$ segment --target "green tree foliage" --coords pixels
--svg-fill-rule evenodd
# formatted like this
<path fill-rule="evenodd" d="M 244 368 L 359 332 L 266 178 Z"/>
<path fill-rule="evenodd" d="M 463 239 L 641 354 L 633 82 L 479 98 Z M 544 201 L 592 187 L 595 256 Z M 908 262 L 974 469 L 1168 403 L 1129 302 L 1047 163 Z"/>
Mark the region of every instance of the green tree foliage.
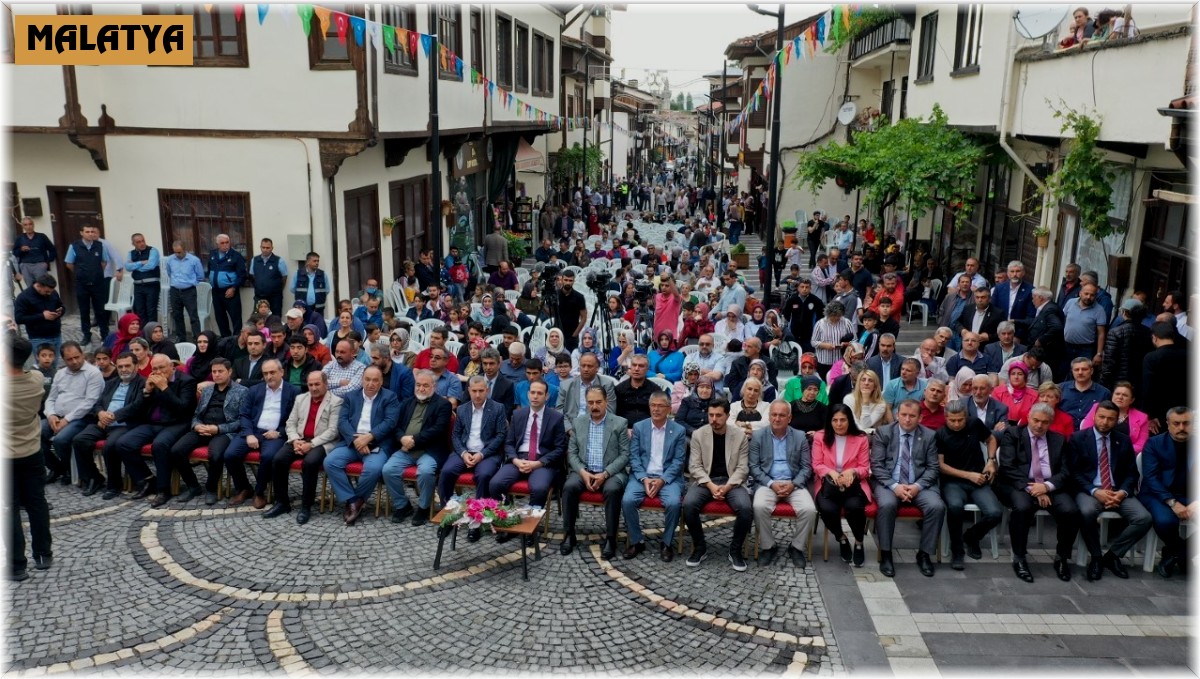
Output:
<path fill-rule="evenodd" d="M 837 53 L 841 48 L 877 27 L 898 18 L 900 14 L 892 7 L 875 7 L 873 8 L 865 8 L 858 14 L 851 17 L 849 29 L 844 30 L 838 25 L 838 30 L 830 31 L 825 50 L 829 53 Z"/>
<path fill-rule="evenodd" d="M 589 145 L 586 151 L 586 156 L 583 148 L 578 142 L 571 147 L 560 151 L 553 175 L 555 182 L 561 186 L 568 186 L 573 184 L 582 173 L 585 177 L 585 181 L 593 183 L 599 181 L 604 156 L 601 150 L 594 145 Z"/>
<path fill-rule="evenodd" d="M 689 111 L 693 111 L 694 107 L 693 98 L 691 93 L 687 93 L 685 101 L 685 109 L 683 110 Z"/>
<path fill-rule="evenodd" d="M 970 214 L 977 169 L 985 157 L 984 149 L 965 134 L 948 126 L 944 112 L 936 103 L 929 119 L 909 118 L 868 131 L 855 133 L 850 144 L 832 142 L 802 155 L 797 168 L 797 186 L 818 190 L 830 179 L 839 179 L 849 188 L 860 188 L 864 193 L 865 202 L 876 206 L 878 223 L 884 223 L 883 215 L 888 207 L 900 201 L 919 214 L 941 205 L 963 220 Z"/>
<path fill-rule="evenodd" d="M 1056 110 L 1054 116 L 1062 121 L 1061 132 L 1072 134 L 1074 138 L 1069 144 L 1069 151 L 1063 156 L 1061 167 L 1047 179 L 1047 189 L 1052 197 L 1060 201 L 1071 198 L 1078 211 L 1080 226 L 1099 241 L 1117 232 L 1108 215 L 1113 206 L 1111 197 L 1114 174 L 1110 169 L 1103 152 L 1096 148 L 1101 122 L 1085 114 L 1065 107 L 1061 110 Z"/>

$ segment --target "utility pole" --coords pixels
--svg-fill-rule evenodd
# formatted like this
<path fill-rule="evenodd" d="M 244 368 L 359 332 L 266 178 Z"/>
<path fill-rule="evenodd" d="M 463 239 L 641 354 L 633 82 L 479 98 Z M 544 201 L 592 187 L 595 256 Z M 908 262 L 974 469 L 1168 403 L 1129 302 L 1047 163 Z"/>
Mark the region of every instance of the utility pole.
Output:
<path fill-rule="evenodd" d="M 442 181 L 440 151 L 440 132 L 437 61 L 435 55 L 439 40 L 436 10 L 438 5 L 430 4 L 429 9 L 429 25 L 432 33 L 433 45 L 428 57 L 429 99 L 430 123 L 431 135 L 429 145 L 431 165 L 431 199 L 429 228 L 433 231 L 433 247 L 437 261 L 441 261 L 445 256 L 443 227 L 444 221 L 441 217 Z"/>
<path fill-rule="evenodd" d="M 780 114 L 783 71 L 777 64 L 777 55 L 783 50 L 783 41 L 785 5 L 780 3 L 777 12 L 770 12 L 762 9 L 756 5 L 750 5 L 751 9 L 757 13 L 767 16 L 777 17 L 777 28 L 775 38 L 775 53 L 771 55 L 772 64 L 776 64 L 776 76 L 773 86 L 772 130 L 771 137 L 771 162 L 769 186 L 769 199 L 768 220 L 764 230 L 765 255 L 770 268 L 774 255 L 774 236 L 777 223 L 779 176 L 781 167 L 780 150 Z M 764 302 L 770 307 L 772 275 L 767 275 L 764 287 Z"/>
<path fill-rule="evenodd" d="M 585 46 L 585 72 L 583 98 L 582 105 L 586 114 L 583 135 L 583 143 L 582 147 L 583 151 L 581 163 L 581 176 L 582 180 L 580 186 L 582 191 L 582 186 L 587 185 L 587 156 L 588 136 L 590 128 L 591 114 L 591 108 L 588 104 L 587 91 L 590 78 L 590 51 L 587 51 Z"/>

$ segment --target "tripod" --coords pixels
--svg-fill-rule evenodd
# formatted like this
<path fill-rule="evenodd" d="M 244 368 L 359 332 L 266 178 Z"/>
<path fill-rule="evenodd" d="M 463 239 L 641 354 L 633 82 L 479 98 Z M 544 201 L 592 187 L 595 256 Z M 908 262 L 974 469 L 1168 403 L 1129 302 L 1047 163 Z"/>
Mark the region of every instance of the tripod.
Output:
<path fill-rule="evenodd" d="M 598 335 L 599 347 L 602 351 L 604 356 L 608 356 L 616 345 L 613 335 L 612 318 L 606 303 L 606 298 L 598 298 L 588 325 L 592 327 L 598 327 Z"/>

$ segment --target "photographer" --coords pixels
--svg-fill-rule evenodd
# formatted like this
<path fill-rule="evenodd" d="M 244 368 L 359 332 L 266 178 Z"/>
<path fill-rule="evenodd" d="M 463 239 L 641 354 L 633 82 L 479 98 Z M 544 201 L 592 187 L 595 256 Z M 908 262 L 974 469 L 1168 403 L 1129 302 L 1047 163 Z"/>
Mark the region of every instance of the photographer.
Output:
<path fill-rule="evenodd" d="M 585 299 L 581 293 L 574 290 L 575 274 L 571 271 L 566 271 L 561 275 L 562 284 L 557 294 L 557 309 L 554 315 L 555 325 L 560 328 L 566 333 L 565 342 L 567 348 L 573 350 L 578 346 L 580 334 L 587 322 L 587 308 Z"/>

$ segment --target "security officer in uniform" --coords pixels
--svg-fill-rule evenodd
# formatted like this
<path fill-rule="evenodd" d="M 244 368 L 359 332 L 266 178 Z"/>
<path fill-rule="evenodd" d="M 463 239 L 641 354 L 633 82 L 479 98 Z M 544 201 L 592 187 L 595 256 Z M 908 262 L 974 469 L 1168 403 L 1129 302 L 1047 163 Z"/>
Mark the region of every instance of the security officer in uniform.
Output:
<path fill-rule="evenodd" d="M 252 259 L 249 274 L 254 287 L 254 294 L 255 300 L 266 299 L 270 305 L 271 311 L 274 315 L 282 316 L 283 312 L 282 301 L 284 287 L 288 273 L 285 261 L 273 253 L 273 241 L 269 238 L 262 238 L 260 245 L 261 255 Z"/>
<path fill-rule="evenodd" d="M 133 311 L 139 318 L 143 326 L 150 322 L 158 322 L 159 301 L 161 292 L 160 255 L 157 249 L 147 244 L 144 235 L 136 232 L 131 238 L 133 249 L 129 251 L 129 257 L 125 268 L 129 272 L 134 284 Z"/>
<path fill-rule="evenodd" d="M 247 275 L 246 262 L 241 253 L 231 247 L 230 236 L 220 233 L 216 238 L 217 248 L 210 253 L 208 264 L 208 276 L 212 289 L 212 308 L 222 337 L 230 336 L 244 321 L 241 305 L 240 288 Z"/>

